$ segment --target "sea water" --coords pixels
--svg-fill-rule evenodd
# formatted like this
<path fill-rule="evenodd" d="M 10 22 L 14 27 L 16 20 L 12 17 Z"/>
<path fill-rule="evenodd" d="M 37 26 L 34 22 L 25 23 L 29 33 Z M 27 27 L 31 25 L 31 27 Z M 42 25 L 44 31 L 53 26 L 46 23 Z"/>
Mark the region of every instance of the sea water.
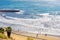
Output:
<path fill-rule="evenodd" d="M 60 11 L 59 11 L 60 9 L 59 9 L 59 6 L 56 7 L 56 6 L 52 7 L 52 4 L 51 5 L 46 3 L 46 2 L 43 2 L 41 1 L 41 2 L 32 2 L 32 1 L 12 1 L 13 0 L 9 1 L 9 0 L 5 0 L 5 1 L 2 0 L 2 1 L 0 1 L 0 9 L 6 9 L 7 10 L 7 9 L 16 9 L 16 10 L 20 10 L 20 12 L 19 13 L 15 12 L 13 13 L 13 12 L 5 12 L 4 13 L 2 12 L 0 13 L 0 24 L 1 24 L 1 27 L 7 27 L 7 26 L 11 26 L 13 30 L 18 31 L 19 30 L 20 31 L 30 32 L 30 33 L 38 33 L 39 32 L 39 35 L 41 32 L 42 34 L 52 34 L 52 35 L 59 35 L 60 34 L 60 31 L 57 30 L 60 30 L 59 28 L 59 26 L 57 26 L 58 24 L 60 24 L 60 21 L 59 22 L 60 18 L 59 17 L 60 17 L 59 15 L 60 15 Z M 47 4 L 48 6 L 45 5 L 45 4 Z M 57 24 L 58 21 L 59 23 Z M 41 26 L 42 28 L 39 27 Z M 54 18 L 56 18 L 56 20 Z M 38 19 L 37 21 L 36 19 Z M 46 28 L 45 30 L 44 28 Z M 56 25 L 54 26 L 54 25 Z M 50 29 L 50 28 L 52 28 Z M 23 30 L 23 29 L 25 29 Z M 44 5 L 43 5 L 44 4 Z M 36 21 L 35 20 L 36 20 Z M 56 24 L 55 23 L 56 23 Z M 57 27 L 57 28 L 56 27 Z M 56 29 L 56 30 L 55 30 Z M 56 33 L 57 32 L 57 33 Z"/>

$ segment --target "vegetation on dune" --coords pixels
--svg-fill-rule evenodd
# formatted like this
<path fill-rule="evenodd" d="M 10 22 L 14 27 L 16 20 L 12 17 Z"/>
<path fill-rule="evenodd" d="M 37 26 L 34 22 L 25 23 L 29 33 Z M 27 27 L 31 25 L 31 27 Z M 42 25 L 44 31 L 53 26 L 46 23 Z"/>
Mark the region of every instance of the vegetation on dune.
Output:
<path fill-rule="evenodd" d="M 8 40 L 10 37 L 12 29 L 11 27 L 7 27 L 6 29 L 2 28 L 1 26 L 0 31 L 0 38 L 3 39 Z M 6 30 L 7 33 L 7 37 L 4 33 L 4 30 Z"/>
<path fill-rule="evenodd" d="M 0 38 L 5 39 L 7 39 L 7 36 L 4 35 L 4 29 L 2 28 L 0 28 Z"/>
<path fill-rule="evenodd" d="M 3 35 L 5 34 L 0 33 L 0 38 L 5 39 L 7 39 L 7 36 Z"/>
<path fill-rule="evenodd" d="M 6 29 L 8 38 L 10 38 L 11 33 L 12 29 L 11 27 L 7 27 Z"/>
<path fill-rule="evenodd" d="M 4 29 L 2 28 L 0 28 L 0 33 L 4 33 Z"/>

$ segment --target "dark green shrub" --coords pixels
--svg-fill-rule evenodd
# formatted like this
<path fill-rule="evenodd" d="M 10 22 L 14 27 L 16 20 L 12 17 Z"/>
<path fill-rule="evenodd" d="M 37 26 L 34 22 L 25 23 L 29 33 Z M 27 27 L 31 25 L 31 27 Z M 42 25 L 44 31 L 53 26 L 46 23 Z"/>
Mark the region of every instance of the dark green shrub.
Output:
<path fill-rule="evenodd" d="M 11 33 L 12 29 L 11 27 L 7 27 L 6 29 L 8 38 L 10 38 Z"/>
<path fill-rule="evenodd" d="M 4 33 L 4 29 L 2 28 L 0 28 L 0 33 Z"/>

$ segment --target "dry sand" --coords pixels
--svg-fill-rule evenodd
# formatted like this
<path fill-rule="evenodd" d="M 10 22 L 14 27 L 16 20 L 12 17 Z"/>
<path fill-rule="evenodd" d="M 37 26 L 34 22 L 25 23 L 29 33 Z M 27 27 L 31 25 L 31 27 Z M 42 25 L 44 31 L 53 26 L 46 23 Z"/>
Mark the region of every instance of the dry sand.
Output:
<path fill-rule="evenodd" d="M 60 37 L 56 37 L 50 36 L 40 35 L 37 37 L 42 39 L 49 40 L 60 40 Z M 14 40 L 27 40 L 27 37 L 20 35 L 19 35 L 12 33 L 11 36 Z M 33 38 L 34 40 L 36 39 L 34 38 Z M 5 33 L 6 35 L 6 32 Z"/>

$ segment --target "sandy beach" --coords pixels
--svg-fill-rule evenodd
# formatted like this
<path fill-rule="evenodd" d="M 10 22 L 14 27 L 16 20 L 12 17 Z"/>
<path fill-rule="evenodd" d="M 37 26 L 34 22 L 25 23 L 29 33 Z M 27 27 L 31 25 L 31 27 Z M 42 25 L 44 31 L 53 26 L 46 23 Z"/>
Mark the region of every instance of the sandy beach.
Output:
<path fill-rule="evenodd" d="M 39 35 L 37 39 L 38 40 L 60 40 L 60 37 L 55 37 L 51 36 Z M 11 36 L 14 40 L 27 40 L 28 37 L 26 36 L 21 35 L 12 33 Z M 5 31 L 5 34 L 7 37 L 6 33 Z M 33 38 L 34 40 L 36 39 L 34 38 Z"/>

